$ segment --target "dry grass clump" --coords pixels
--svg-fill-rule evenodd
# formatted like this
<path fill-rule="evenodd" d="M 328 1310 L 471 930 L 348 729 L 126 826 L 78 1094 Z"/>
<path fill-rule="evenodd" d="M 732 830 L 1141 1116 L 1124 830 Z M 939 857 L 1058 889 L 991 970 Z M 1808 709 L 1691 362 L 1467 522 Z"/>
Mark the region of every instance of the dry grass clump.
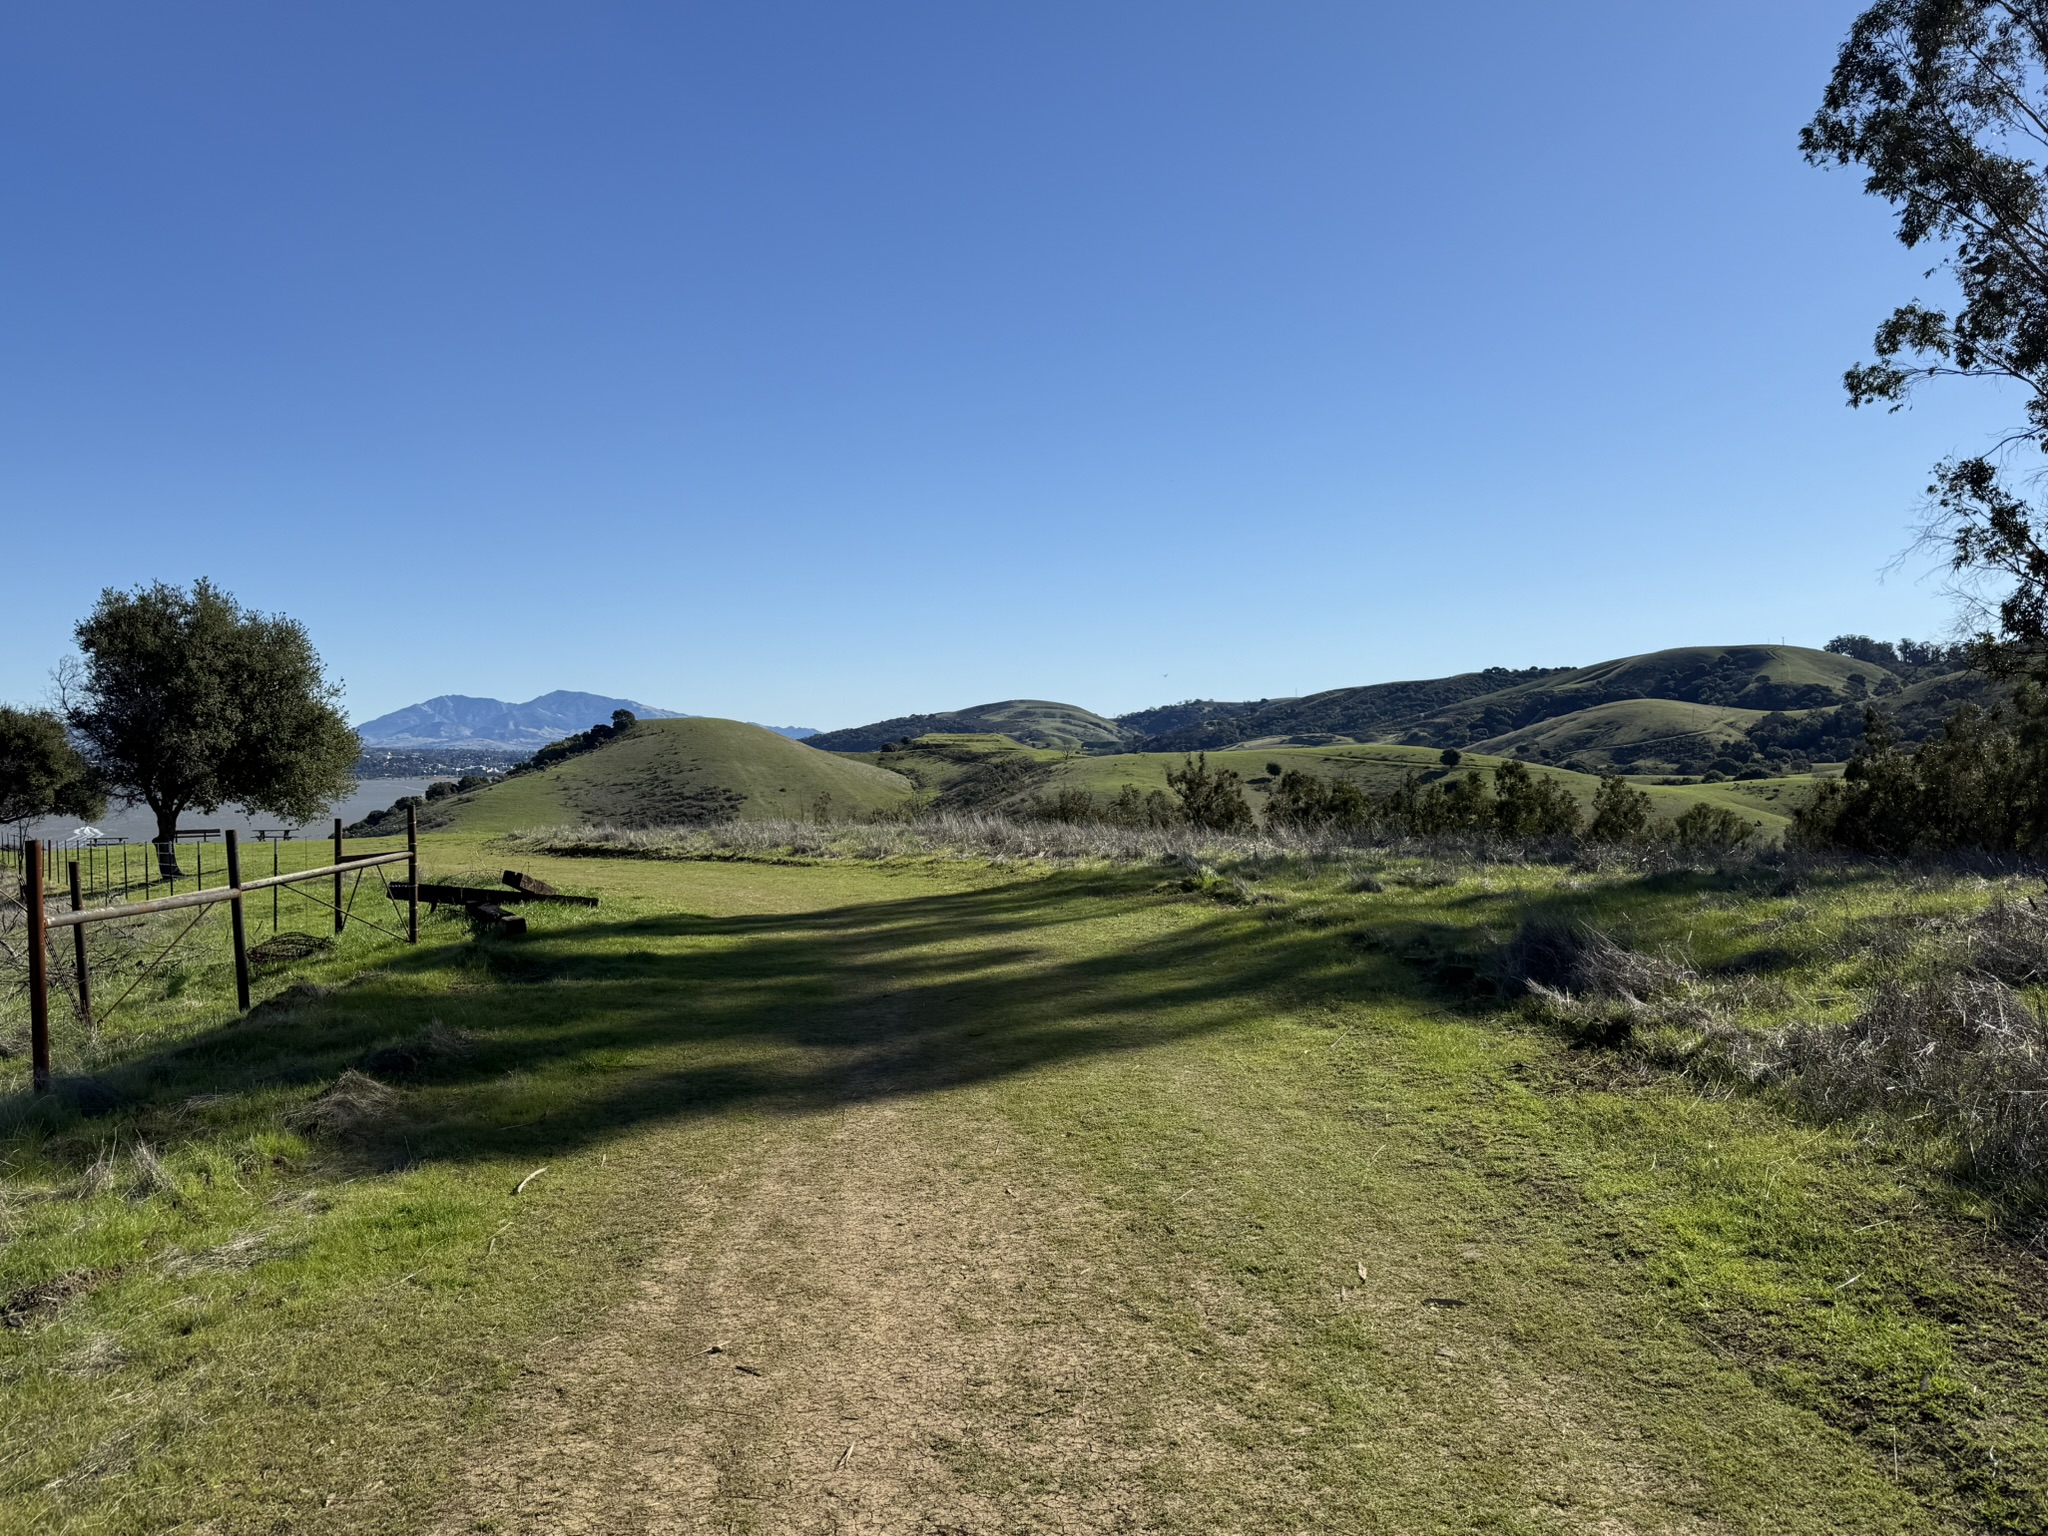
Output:
<path fill-rule="evenodd" d="M 1882 1111 L 1929 1117 L 1955 1138 L 1966 1170 L 1982 1178 L 2032 1180 L 2048 1174 L 2048 1022 L 2007 984 L 1993 976 L 1966 972 L 1941 976 L 1916 984 L 1882 983 L 1859 1016 L 1846 1026 L 1801 1026 L 1782 1032 L 1774 1042 L 1774 1067 L 1793 1097 L 1829 1118 L 1847 1118 Z"/>
<path fill-rule="evenodd" d="M 303 1131 L 329 1137 L 340 1137 L 357 1130 L 388 1113 L 396 1101 L 395 1091 L 373 1078 L 352 1068 L 343 1071 L 333 1084 L 292 1117 L 292 1123 Z"/>
<path fill-rule="evenodd" d="M 1528 998 L 1534 1014 L 1581 1044 L 1614 1046 L 1628 1042 L 1652 1029 L 1699 1028 L 1708 1016 L 1698 999 L 1699 979 L 1691 970 L 1672 960 L 1631 950 L 1594 925 L 1541 914 L 1526 918 L 1514 938 L 1501 949 L 1496 966 L 1505 991 Z"/>
<path fill-rule="evenodd" d="M 465 1060 L 475 1054 L 477 1042 L 473 1036 L 448 1026 L 437 1018 L 418 1034 L 373 1052 L 362 1061 L 363 1068 L 375 1077 L 403 1080 L 423 1075 L 438 1064 Z"/>
<path fill-rule="evenodd" d="M 1133 863 L 1221 856 L 1247 858 L 1295 852 L 1320 840 L 1279 836 L 1219 834 L 1186 827 L 1148 828 L 1018 820 L 993 814 L 951 813 L 913 821 L 876 823 L 812 823 L 789 821 L 733 821 L 711 825 L 638 829 L 598 826 L 548 828 L 513 834 L 509 843 L 522 851 L 552 854 L 601 854 L 667 858 L 766 857 L 880 859 L 912 856 L 994 860 L 1101 861 Z"/>
<path fill-rule="evenodd" d="M 1969 927 L 1970 963 L 1982 973 L 2014 986 L 2038 985 L 2048 981 L 2048 914 L 2031 898 L 2019 902 L 1998 900 L 1975 918 Z"/>
<path fill-rule="evenodd" d="M 1242 834 L 1216 832 L 1188 826 L 1142 827 L 1020 819 L 988 812 L 947 812 L 907 820 L 866 823 L 849 822 L 743 821 L 635 829 L 605 825 L 541 828 L 508 834 L 507 845 L 525 853 L 690 859 L 879 859 L 906 857 L 1069 863 L 1248 862 L 1287 860 L 1350 862 L 1365 848 L 1382 857 L 1427 857 L 1464 866 L 1554 861 L 1568 855 L 1565 846 L 1463 834 L 1420 839 L 1374 833 L 1350 835 L 1278 828 Z M 1449 883 L 1459 877 L 1450 873 L 1434 883 Z"/>
<path fill-rule="evenodd" d="M 1845 1024 L 1801 1024 L 1762 1034 L 1739 1025 L 1740 997 L 1716 990 L 1676 960 L 1633 951 L 1593 925 L 1532 916 L 1499 955 L 1502 981 L 1525 997 L 1534 1016 L 1581 1044 L 1628 1048 L 1643 1059 L 1712 1079 L 1773 1087 L 1819 1118 L 1838 1120 L 1884 1115 L 1952 1139 L 1962 1171 L 1982 1181 L 2022 1188 L 2048 1180 L 2048 1020 L 2011 985 L 2048 975 L 2048 922 L 2030 905 L 2006 904 L 1973 919 L 1963 942 L 1938 955 L 1935 973 L 1905 980 L 1905 968 L 1878 983 L 1855 1018 Z"/>

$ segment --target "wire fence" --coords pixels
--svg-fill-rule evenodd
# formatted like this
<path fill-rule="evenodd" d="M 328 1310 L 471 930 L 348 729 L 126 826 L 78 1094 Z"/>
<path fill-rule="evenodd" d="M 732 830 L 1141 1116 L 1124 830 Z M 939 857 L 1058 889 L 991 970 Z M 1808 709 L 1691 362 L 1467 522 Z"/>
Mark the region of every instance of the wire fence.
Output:
<path fill-rule="evenodd" d="M 154 841 L 111 837 L 42 839 L 46 884 L 56 890 L 68 885 L 68 866 L 77 865 L 81 899 L 88 907 L 225 886 L 227 879 L 224 828 L 180 828 L 167 861 Z M 341 861 L 341 822 L 337 819 L 331 834 L 293 827 L 262 828 L 240 842 L 241 859 L 247 871 L 274 875 L 301 871 L 319 864 Z M 17 888 L 26 877 L 29 839 L 18 835 L 0 836 L 0 868 L 14 874 Z M 385 851 L 405 846 L 402 831 L 383 836 L 348 838 L 351 847 Z"/>
<path fill-rule="evenodd" d="M 53 979 L 91 1033 L 179 950 L 217 907 L 228 911 L 238 1009 L 249 1010 L 251 965 L 293 933 L 306 915 L 339 938 L 352 921 L 406 942 L 417 943 L 420 894 L 416 815 L 409 810 L 403 837 L 359 839 L 347 847 L 339 818 L 328 840 L 268 836 L 244 845 L 235 830 L 193 829 L 177 847 L 105 839 L 48 844 L 31 838 L 0 846 L 0 868 L 13 872 L 20 947 L 29 998 L 33 1081 L 39 1094 L 51 1087 L 50 1026 Z M 401 905 L 402 919 L 383 924 L 359 910 L 356 900 L 368 878 L 373 892 Z M 88 940 L 89 926 L 121 941 L 120 964 L 95 966 Z M 110 1005 L 95 1008 L 94 969 L 128 983 Z M 158 914 L 177 914 L 182 927 L 154 953 Z M 0 952 L 16 950 L 14 912 L 0 912 Z M 397 864 L 405 865 L 405 883 L 393 887 L 387 873 Z M 68 970 L 52 950 L 70 949 Z M 266 905 L 271 938 L 261 940 Z M 58 936 L 67 927 L 73 936 L 67 947 Z"/>

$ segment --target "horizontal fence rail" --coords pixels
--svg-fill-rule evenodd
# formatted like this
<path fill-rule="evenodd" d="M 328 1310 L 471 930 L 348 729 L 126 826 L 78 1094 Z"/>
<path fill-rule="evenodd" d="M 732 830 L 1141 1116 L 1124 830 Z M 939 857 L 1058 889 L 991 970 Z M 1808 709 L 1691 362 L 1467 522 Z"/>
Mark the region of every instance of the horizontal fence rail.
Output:
<path fill-rule="evenodd" d="M 303 881 L 399 862 L 410 862 L 415 856 L 409 851 L 353 855 L 341 863 L 249 880 L 244 882 L 142 901 L 59 913 L 46 919 L 46 928 L 53 929 L 80 926 L 103 920 L 125 918 L 239 899 L 246 894 Z"/>
<path fill-rule="evenodd" d="M 209 906 L 229 904 L 238 1011 L 247 1012 L 251 1006 L 250 970 L 244 904 L 250 892 L 273 891 L 273 928 L 275 924 L 275 892 L 295 884 L 332 878 L 335 934 L 344 932 L 348 914 L 343 887 L 344 876 L 387 865 L 407 864 L 405 885 L 389 889 L 392 899 L 406 902 L 405 942 L 418 943 L 420 886 L 416 811 L 408 807 L 405 849 L 349 856 L 344 849 L 342 820 L 333 821 L 332 863 L 294 871 L 281 871 L 247 881 L 242 878 L 239 837 L 235 830 L 224 831 L 225 885 L 205 887 L 202 862 L 193 890 L 145 900 L 87 907 L 78 860 L 68 861 L 69 911 L 52 914 L 47 910 L 46 845 L 30 839 L 21 848 L 24 904 L 26 908 L 33 1086 L 39 1095 L 51 1089 L 49 974 L 49 943 L 53 930 L 73 930 L 79 1013 L 90 1027 L 92 1023 L 91 985 L 84 934 L 88 924 L 146 916 L 179 909 L 201 908 L 184 932 L 189 932 Z M 146 975 L 183 940 L 183 932 L 142 974 Z"/>

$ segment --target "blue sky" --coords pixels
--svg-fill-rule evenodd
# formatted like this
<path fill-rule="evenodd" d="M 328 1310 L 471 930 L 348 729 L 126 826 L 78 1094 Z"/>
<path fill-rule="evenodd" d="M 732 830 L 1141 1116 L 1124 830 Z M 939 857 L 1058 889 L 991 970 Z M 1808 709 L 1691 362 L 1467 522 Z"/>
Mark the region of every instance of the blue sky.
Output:
<path fill-rule="evenodd" d="M 1666 645 L 1942 632 L 1951 607 L 1921 563 L 1890 575 L 1933 460 L 1984 445 L 2011 413 L 1964 385 L 1896 417 L 1845 408 L 1838 379 L 1892 303 L 1944 294 L 1849 173 L 1808 169 L 1795 148 L 1856 5 L 1745 0 L 1713 4 L 1003 3 L 253 5 L 14 6 L 0 25 L 0 508 L 12 578 L 0 610 L 0 699 L 35 700 L 100 587 L 210 575 L 251 605 L 303 618 L 360 719 L 444 691 L 522 698 L 566 686 L 685 710 L 823 727 L 1020 695 L 1122 711 L 1191 696 L 1246 698 L 1499 665 L 1582 663 Z"/>

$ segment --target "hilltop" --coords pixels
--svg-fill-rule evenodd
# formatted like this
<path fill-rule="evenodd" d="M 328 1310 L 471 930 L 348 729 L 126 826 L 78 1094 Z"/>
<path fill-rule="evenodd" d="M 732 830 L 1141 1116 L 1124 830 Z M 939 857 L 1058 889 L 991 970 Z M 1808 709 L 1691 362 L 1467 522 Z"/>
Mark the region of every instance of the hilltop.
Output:
<path fill-rule="evenodd" d="M 1440 678 L 1393 681 L 1241 703 L 1193 699 L 1109 718 L 1072 704 L 1020 701 L 895 719 L 820 735 L 811 744 L 835 752 L 868 752 L 928 736 L 1006 735 L 1024 745 L 1106 755 L 1133 752 L 1182 753 L 1271 746 L 1317 747 L 1364 743 L 1467 749 L 1593 773 L 1618 771 L 1648 775 L 1804 771 L 1814 763 L 1843 761 L 1861 738 L 1864 709 L 1877 708 L 1910 741 L 1933 731 L 1962 702 L 1989 702 L 1996 689 L 1941 648 L 1871 644 L 1864 655 L 1786 645 L 1685 646 L 1578 667 L 1489 668 Z"/>
<path fill-rule="evenodd" d="M 644 721 L 607 745 L 553 766 L 431 804 L 428 824 L 466 831 L 495 832 L 572 822 L 638 827 L 739 819 L 803 818 L 822 813 L 845 818 L 870 814 L 907 801 L 915 791 L 907 778 L 848 757 L 823 753 L 759 726 L 704 716 Z"/>
<path fill-rule="evenodd" d="M 978 705 L 956 710 L 898 717 L 862 726 L 819 734 L 809 739 L 810 746 L 833 752 L 877 752 L 886 744 L 931 735 L 1000 733 L 1028 746 L 1067 750 L 1118 751 L 1133 738 L 1119 723 L 1078 706 L 1042 700 L 1021 699 Z"/>

